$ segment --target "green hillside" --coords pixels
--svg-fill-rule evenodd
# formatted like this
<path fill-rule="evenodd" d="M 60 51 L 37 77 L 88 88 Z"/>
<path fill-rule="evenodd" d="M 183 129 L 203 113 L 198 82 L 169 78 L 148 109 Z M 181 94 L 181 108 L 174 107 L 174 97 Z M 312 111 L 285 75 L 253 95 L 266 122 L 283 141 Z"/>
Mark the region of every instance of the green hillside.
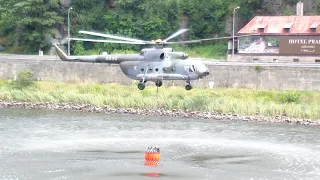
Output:
<path fill-rule="evenodd" d="M 63 39 L 67 36 L 68 12 L 68 7 L 73 6 L 70 12 L 71 36 L 84 37 L 84 35 L 78 33 L 79 30 L 92 30 L 100 32 L 114 34 L 148 40 L 163 38 L 168 36 L 180 28 L 187 28 L 191 30 L 180 38 L 189 40 L 194 39 L 215 37 L 216 36 L 226 36 L 230 35 L 226 27 L 232 17 L 233 9 L 238 6 L 242 7 L 237 12 L 237 16 L 243 24 L 247 22 L 254 16 L 258 9 L 262 9 L 263 0 L 151 0 L 74 0 L 70 1 L 62 0 L 26 0 L 22 1 L 14 0 L 0 0 L 0 49 L 3 52 L 25 54 L 36 54 L 41 48 L 46 54 L 51 46 L 52 38 L 59 38 Z M 143 46 L 131 45 L 125 45 L 100 43 L 78 42 L 73 41 L 71 50 L 73 54 L 97 53 L 99 49 L 110 52 L 117 51 L 126 51 L 130 52 L 139 50 Z M 189 52 L 195 56 L 200 55 L 204 57 L 217 57 L 224 56 L 227 48 L 225 40 L 221 40 L 202 44 L 195 44 L 176 47 Z M 296 0 L 287 0 L 291 4 L 296 3 Z"/>

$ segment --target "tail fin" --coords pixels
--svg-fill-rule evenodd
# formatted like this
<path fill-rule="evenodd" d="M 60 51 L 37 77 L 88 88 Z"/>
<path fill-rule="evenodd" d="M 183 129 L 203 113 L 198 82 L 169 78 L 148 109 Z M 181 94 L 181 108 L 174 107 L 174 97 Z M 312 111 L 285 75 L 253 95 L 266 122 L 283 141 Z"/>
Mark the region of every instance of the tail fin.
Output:
<path fill-rule="evenodd" d="M 65 54 L 61 48 L 56 44 L 53 44 L 53 45 L 55 48 L 58 55 L 62 61 L 66 61 L 70 60 L 67 55 L 68 54 Z"/>

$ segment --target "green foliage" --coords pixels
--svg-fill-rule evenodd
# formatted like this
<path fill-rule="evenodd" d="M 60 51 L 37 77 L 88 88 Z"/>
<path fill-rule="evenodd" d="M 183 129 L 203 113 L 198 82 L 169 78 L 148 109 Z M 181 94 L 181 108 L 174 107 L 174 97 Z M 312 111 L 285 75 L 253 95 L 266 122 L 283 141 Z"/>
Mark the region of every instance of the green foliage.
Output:
<path fill-rule="evenodd" d="M 3 80 L 0 80 L 0 87 L 3 86 L 5 86 L 7 82 Z"/>
<path fill-rule="evenodd" d="M 85 50 L 83 44 L 83 42 L 82 41 L 78 41 L 76 42 L 75 42 L 73 47 L 73 51 L 75 55 L 84 55 L 85 54 Z"/>
<path fill-rule="evenodd" d="M 320 13 L 320 0 L 316 0 L 316 5 L 315 6 L 314 13 L 315 15 L 319 15 Z"/>
<path fill-rule="evenodd" d="M 198 94 L 189 98 L 187 98 L 184 104 L 184 109 L 187 110 L 187 109 L 192 110 L 205 110 L 208 104 L 210 103 L 211 99 L 209 94 L 205 94 L 205 93 L 203 94 Z"/>
<path fill-rule="evenodd" d="M 95 3 L 91 2 L 87 4 L 80 1 L 72 2 L 72 7 L 80 10 L 74 12 L 73 16 L 76 16 L 76 28 L 72 28 L 72 32 L 75 33 L 79 30 L 85 29 L 90 30 L 97 30 L 106 33 L 146 40 L 162 39 L 170 35 L 177 30 L 184 24 L 186 28 L 190 29 L 185 38 L 190 39 L 194 39 L 212 37 L 213 34 L 219 35 L 223 35 L 224 22 L 228 14 L 225 8 L 230 2 L 222 0 L 208 0 L 197 3 L 191 0 L 168 0 L 164 1 L 148 0 L 143 0 L 139 1 L 135 0 L 118 0 L 116 9 L 105 8 L 107 9 L 96 8 L 99 7 L 104 7 L 99 0 Z M 114 44 L 108 43 L 93 43 L 87 42 L 83 44 L 85 49 L 89 49 L 93 48 L 97 50 L 100 49 L 109 52 L 124 52 L 133 50 L 137 51 L 144 47 L 137 45 Z M 226 48 L 218 45 L 216 50 L 205 51 L 200 49 L 200 53 L 207 57 L 212 57 L 211 52 L 214 56 L 224 57 Z M 89 25 L 92 21 L 93 13 L 97 16 L 102 27 L 103 28 L 97 28 Z M 102 23 L 100 15 L 103 15 L 103 21 Z M 192 48 L 192 46 L 186 46 L 186 48 Z M 91 38 L 95 38 L 97 37 L 85 36 Z M 81 10 L 85 7 L 85 11 Z M 215 51 L 219 51 L 218 55 Z M 96 3 L 96 6 L 91 5 Z M 82 36 L 80 33 L 78 36 Z"/>
<path fill-rule="evenodd" d="M 98 106 L 106 105 L 110 107 L 133 108 L 139 108 L 154 109 L 159 108 L 183 110 L 212 111 L 223 113 L 233 113 L 247 115 L 254 115 L 259 114 L 269 116 L 273 116 L 280 115 L 285 112 L 290 117 L 320 119 L 320 92 L 274 91 L 276 90 L 229 89 L 231 88 L 195 89 L 191 91 L 185 91 L 183 87 L 160 87 L 158 94 L 155 87 L 148 87 L 143 91 L 138 90 L 136 85 L 128 86 L 113 84 L 73 84 L 42 82 L 37 82 L 35 87 L 27 88 L 17 89 L 6 83 L 1 83 L 0 88 L 0 100 L 13 100 L 37 102 L 56 102 L 67 103 L 90 104 Z"/>
<path fill-rule="evenodd" d="M 290 5 L 294 5 L 298 3 L 300 0 L 285 0 L 286 3 Z"/>
<path fill-rule="evenodd" d="M 192 57 L 199 57 L 206 58 L 217 59 L 222 60 L 220 59 L 225 59 L 226 57 L 227 46 L 225 44 L 221 43 L 214 43 L 210 44 L 202 44 L 195 46 L 182 46 L 176 45 L 171 47 L 175 50 L 173 51 L 180 51 L 188 53 L 189 56 Z"/>
<path fill-rule="evenodd" d="M 97 84 L 88 84 L 90 85 L 85 86 L 87 87 L 81 86 L 78 87 L 79 91 L 79 93 L 84 94 L 103 94 L 105 90 L 105 87 L 101 85 Z"/>
<path fill-rule="evenodd" d="M 254 16 L 254 14 L 255 10 L 259 9 L 261 4 L 262 0 L 236 0 L 234 4 L 233 3 L 230 9 L 229 7 L 229 11 L 232 11 L 234 7 L 240 6 L 240 9 L 236 11 L 239 11 L 240 16 L 243 20 L 247 21 L 251 20 Z"/>
<path fill-rule="evenodd" d="M 261 72 L 262 68 L 260 65 L 256 65 L 255 69 L 256 69 L 257 72 Z"/>
<path fill-rule="evenodd" d="M 243 21 L 248 21 L 253 18 L 255 10 L 259 9 L 262 0 L 164 0 L 88 0 L 72 0 L 70 5 L 73 9 L 70 14 L 71 30 L 71 36 L 83 37 L 98 38 L 77 33 L 81 30 L 91 30 L 146 40 L 163 39 L 167 37 L 180 28 L 186 28 L 190 29 L 187 33 L 172 40 L 173 41 L 191 39 L 207 38 L 225 35 L 225 23 L 228 18 L 233 15 L 233 9 L 239 5 L 240 9 L 236 11 Z M 52 36 L 59 32 L 64 36 L 67 34 L 68 14 L 68 8 L 62 6 L 61 0 L 26 0 L 22 1 L 14 0 L 0 0 L 0 44 L 4 44 L 10 53 L 34 53 L 41 49 L 45 51 L 51 46 L 50 42 L 45 41 L 47 35 Z M 72 43 L 72 54 L 80 55 L 91 49 L 100 50 L 110 52 L 130 52 L 140 50 L 144 46 L 104 43 L 99 43 L 86 42 L 82 43 Z M 204 57 L 217 58 L 225 57 L 226 47 L 226 41 L 214 41 L 210 44 L 192 45 L 185 45 L 184 48 L 191 51 L 189 54 L 200 55 Z M 290 3 L 294 3 L 298 0 L 286 0 Z M 198 47 L 208 45 L 213 47 Z M 110 5 L 113 1 L 115 6 Z"/>
<path fill-rule="evenodd" d="M 290 8 L 285 8 L 283 11 L 283 15 L 286 16 L 295 15 L 295 12 L 289 9 Z"/>
<path fill-rule="evenodd" d="M 289 92 L 285 92 L 280 95 L 280 99 L 282 103 L 298 103 L 300 101 L 301 93 L 293 91 L 287 91 Z"/>
<path fill-rule="evenodd" d="M 46 50 L 50 47 L 46 41 L 44 40 L 46 35 L 53 35 L 54 31 L 54 26 L 58 23 L 62 23 L 63 19 L 60 15 L 61 8 L 59 4 L 61 2 L 58 0 L 47 0 L 45 1 L 33 0 L 15 1 L 6 2 L 0 2 L 1 6 L 6 3 L 4 10 L 0 15 L 6 19 L 0 21 L 0 27 L 4 24 L 0 30 L 0 34 L 7 35 L 11 41 L 13 46 L 23 46 L 26 48 L 20 53 L 29 52 L 36 52 L 40 49 Z"/>
<path fill-rule="evenodd" d="M 32 71 L 27 69 L 27 70 L 19 72 L 17 76 L 16 80 L 12 81 L 11 83 L 12 87 L 17 89 L 21 89 L 32 86 L 33 84 L 34 86 L 34 81 L 33 77 L 34 75 Z"/>

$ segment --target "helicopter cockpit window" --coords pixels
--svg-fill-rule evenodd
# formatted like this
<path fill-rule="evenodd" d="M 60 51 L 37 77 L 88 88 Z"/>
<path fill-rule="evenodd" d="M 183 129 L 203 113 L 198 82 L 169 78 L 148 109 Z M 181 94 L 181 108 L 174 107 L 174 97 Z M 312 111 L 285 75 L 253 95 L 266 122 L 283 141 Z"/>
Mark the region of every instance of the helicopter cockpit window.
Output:
<path fill-rule="evenodd" d="M 195 68 L 193 64 L 192 66 L 189 66 L 189 72 L 195 72 Z"/>

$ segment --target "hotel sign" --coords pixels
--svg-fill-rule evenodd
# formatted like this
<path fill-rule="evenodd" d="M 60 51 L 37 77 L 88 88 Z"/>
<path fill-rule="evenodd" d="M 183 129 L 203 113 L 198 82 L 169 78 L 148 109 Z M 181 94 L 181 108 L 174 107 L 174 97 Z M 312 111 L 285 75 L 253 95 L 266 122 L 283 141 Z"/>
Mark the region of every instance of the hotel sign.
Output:
<path fill-rule="evenodd" d="M 280 35 L 280 47 L 279 52 L 280 54 L 284 54 L 305 55 L 320 55 L 320 36 L 289 36 L 281 37 Z"/>

